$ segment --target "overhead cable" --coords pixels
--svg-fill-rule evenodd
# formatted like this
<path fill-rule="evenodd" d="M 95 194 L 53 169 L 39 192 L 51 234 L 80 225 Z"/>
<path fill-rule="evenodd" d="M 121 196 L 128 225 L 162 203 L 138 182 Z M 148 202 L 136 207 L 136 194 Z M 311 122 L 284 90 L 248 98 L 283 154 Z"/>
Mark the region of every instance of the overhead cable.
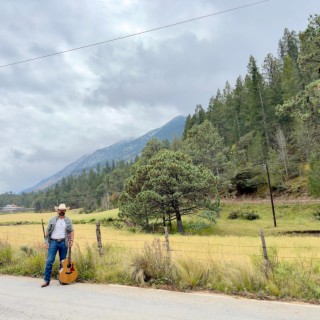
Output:
<path fill-rule="evenodd" d="M 143 31 L 136 33 L 123 36 L 103 41 L 74 48 L 62 51 L 52 53 L 24 60 L 14 62 L 3 65 L 0 65 L 0 68 L 8 67 L 11 66 L 28 62 L 41 59 L 47 58 L 53 56 L 62 54 L 87 48 L 120 40 L 127 38 L 133 37 L 144 34 L 167 28 L 170 28 L 179 25 L 194 21 L 207 18 L 213 16 L 249 7 L 264 3 L 270 0 L 264 0 L 262 1 L 256 2 L 245 5 L 240 6 L 225 10 L 219 12 L 213 13 L 182 21 L 167 25 Z"/>

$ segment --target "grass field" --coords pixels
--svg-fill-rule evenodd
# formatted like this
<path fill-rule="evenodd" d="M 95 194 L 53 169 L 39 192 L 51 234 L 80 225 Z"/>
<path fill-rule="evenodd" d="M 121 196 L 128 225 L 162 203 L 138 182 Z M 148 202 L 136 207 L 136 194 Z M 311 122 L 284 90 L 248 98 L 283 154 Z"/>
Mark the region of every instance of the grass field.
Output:
<path fill-rule="evenodd" d="M 22 213 L 0 214 L 0 225 L 2 224 L 14 222 L 24 222 L 37 223 L 41 224 L 41 219 L 46 224 L 50 218 L 57 213 L 52 212 L 50 213 Z M 80 214 L 78 210 L 72 210 L 68 211 L 67 215 L 75 222 L 82 222 L 87 223 L 93 219 L 97 220 L 101 220 L 105 218 L 116 218 L 118 213 L 118 209 L 113 209 L 115 210 L 110 210 L 106 212 L 100 212 L 88 214 Z"/>
<path fill-rule="evenodd" d="M 320 220 L 315 219 L 314 213 L 318 212 L 320 208 L 320 203 L 293 203 L 289 204 L 281 203 L 275 205 L 275 212 L 277 225 L 276 229 L 274 226 L 273 217 L 271 206 L 268 202 L 251 204 L 245 203 L 230 203 L 222 204 L 221 209 L 221 218 L 215 226 L 213 227 L 212 234 L 219 235 L 257 236 L 261 227 L 263 228 L 266 235 L 279 235 L 286 232 L 301 231 L 311 230 L 320 232 Z M 259 214 L 260 218 L 252 221 L 238 219 L 234 220 L 227 219 L 231 212 L 237 210 L 248 212 L 252 211 Z"/>
<path fill-rule="evenodd" d="M 220 218 L 217 219 L 217 224 L 196 232 L 196 234 L 205 235 L 234 236 L 258 236 L 260 228 L 264 229 L 266 235 L 277 235 L 289 231 L 304 231 L 309 230 L 320 231 L 320 220 L 316 220 L 314 214 L 320 211 L 320 203 L 287 203 L 289 204 L 280 203 L 275 205 L 275 209 L 277 224 L 277 228 L 274 227 L 271 207 L 268 202 L 258 203 L 237 203 L 230 202 L 221 204 Z M 28 223 L 41 224 L 41 219 L 46 224 L 55 213 L 26 213 L 0 214 L 0 226 L 8 224 L 24 224 Z M 118 209 L 114 209 L 108 211 L 86 214 L 80 214 L 78 210 L 72 210 L 68 211 L 68 216 L 77 224 L 85 224 L 108 219 L 116 219 L 118 214 Z M 248 212 L 253 211 L 259 215 L 259 219 L 251 221 L 240 219 L 232 220 L 227 218 L 231 212 L 237 210 Z M 194 219 L 190 216 L 184 216 L 183 220 L 189 235 L 192 231 L 187 228 Z"/>
<path fill-rule="evenodd" d="M 320 221 L 316 220 L 313 214 L 318 208 L 319 204 L 281 204 L 276 206 L 277 225 L 276 229 L 273 225 L 272 213 L 269 204 L 250 204 L 229 203 L 221 205 L 221 215 L 216 224 L 209 226 L 202 230 L 187 230 L 192 225 L 194 217 L 183 217 L 186 227 L 188 236 L 175 234 L 170 235 L 170 243 L 173 257 L 186 257 L 201 261 L 205 261 L 209 259 L 220 260 L 242 260 L 246 261 L 254 256 L 261 255 L 261 240 L 259 234 L 261 227 L 264 231 L 268 248 L 277 248 L 278 259 L 313 258 L 320 258 L 320 238 L 316 236 L 304 235 L 283 235 L 289 231 L 320 230 Z M 9 241 L 13 246 L 41 246 L 43 242 L 43 235 L 41 223 L 42 218 L 45 224 L 54 213 L 19 213 L 13 214 L 0 215 L 0 239 Z M 83 248 L 96 243 L 96 227 L 94 222 L 101 220 L 116 219 L 118 211 L 114 210 L 88 214 L 79 214 L 77 210 L 72 210 L 67 213 L 75 223 L 75 244 Z M 133 233 L 128 230 L 101 226 L 102 244 L 134 250 L 141 250 L 146 242 L 151 242 L 157 236 L 164 242 L 164 237 L 160 234 Z M 229 213 L 236 210 L 247 211 L 253 211 L 259 214 L 260 218 L 252 221 L 240 219 L 232 220 L 228 219 Z M 23 224 L 27 222 L 35 224 Z"/>
<path fill-rule="evenodd" d="M 79 274 L 78 281 L 89 281 L 107 283 L 135 284 L 185 290 L 194 288 L 246 295 L 262 298 L 270 296 L 283 299 L 296 299 L 320 303 L 320 238 L 317 233 L 313 236 L 307 233 L 299 235 L 295 234 L 289 235 L 285 232 L 320 231 L 320 222 L 313 214 L 319 210 L 319 204 L 276 204 L 277 228 L 273 226 L 272 212 L 268 203 L 232 203 L 222 203 L 220 215 L 216 224 L 210 225 L 201 224 L 206 228 L 198 228 L 196 217 L 182 217 L 186 233 L 181 235 L 174 232 L 169 235 L 170 256 L 165 247 L 165 237 L 161 232 L 150 234 L 142 233 L 137 229 L 127 227 L 118 223 L 117 218 L 118 210 L 113 210 L 97 213 L 81 214 L 76 210 L 69 210 L 68 215 L 74 220 L 75 238 L 73 254 Z M 46 251 L 43 247 L 43 235 L 41 219 L 46 223 L 54 213 L 19 213 L 0 215 L 0 272 L 4 273 L 42 277 L 46 255 Z M 231 221 L 228 217 L 233 211 L 242 212 L 255 212 L 260 218 L 251 221 L 239 218 Z M 267 271 L 263 260 L 261 241 L 259 234 L 260 228 L 264 230 L 269 259 Z M 102 221 L 101 234 L 104 255 L 100 256 L 97 247 L 95 221 Z M 54 278 L 58 273 L 58 261 L 55 262 L 53 273 Z"/>

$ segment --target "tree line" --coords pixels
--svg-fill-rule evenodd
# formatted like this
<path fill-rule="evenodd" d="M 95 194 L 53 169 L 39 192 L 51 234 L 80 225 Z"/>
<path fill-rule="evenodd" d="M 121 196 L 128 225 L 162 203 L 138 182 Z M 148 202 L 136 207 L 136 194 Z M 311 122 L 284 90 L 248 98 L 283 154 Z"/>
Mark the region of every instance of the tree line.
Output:
<path fill-rule="evenodd" d="M 146 229 L 154 222 L 171 225 L 175 219 L 179 231 L 183 233 L 182 216 L 193 212 L 213 222 L 219 211 L 219 197 L 255 193 L 259 187 L 267 184 L 266 165 L 270 168 L 272 188 L 284 192 L 290 179 L 307 175 L 309 193 L 314 196 L 320 196 L 320 61 L 320 15 L 310 16 L 307 29 L 299 33 L 286 29 L 278 44 L 278 55 L 267 54 L 260 68 L 254 56 L 249 57 L 246 75 L 237 77 L 234 87 L 228 82 L 212 96 L 206 108 L 201 105 L 196 106 L 194 114 L 189 114 L 186 120 L 183 137 L 170 142 L 153 139 L 148 142 L 139 157 L 129 163 L 123 161 L 83 171 L 80 175 L 63 178 L 58 184 L 42 191 L 19 195 L 8 193 L 0 196 L 0 206 L 10 202 L 29 207 L 34 207 L 36 211 L 51 210 L 58 202 L 65 202 L 71 207 L 81 208 L 85 212 L 108 209 L 120 206 L 120 217 Z"/>

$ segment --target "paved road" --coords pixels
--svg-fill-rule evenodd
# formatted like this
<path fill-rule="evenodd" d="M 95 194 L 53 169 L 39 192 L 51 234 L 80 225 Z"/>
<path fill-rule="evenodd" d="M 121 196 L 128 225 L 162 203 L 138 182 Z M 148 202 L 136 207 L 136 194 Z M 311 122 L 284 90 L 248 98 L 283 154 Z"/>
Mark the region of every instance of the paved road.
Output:
<path fill-rule="evenodd" d="M 185 293 L 111 285 L 83 284 L 79 283 L 67 286 L 62 286 L 54 280 L 48 288 L 40 288 L 42 281 L 38 279 L 0 275 L 0 320 L 7 320 L 57 320 L 72 319 L 76 320 L 91 319 L 125 320 L 129 319 L 138 320 L 165 320 L 169 319 L 182 320 L 214 319 L 223 320 L 320 320 L 320 306 L 304 304 L 258 301 L 213 294 Z"/>

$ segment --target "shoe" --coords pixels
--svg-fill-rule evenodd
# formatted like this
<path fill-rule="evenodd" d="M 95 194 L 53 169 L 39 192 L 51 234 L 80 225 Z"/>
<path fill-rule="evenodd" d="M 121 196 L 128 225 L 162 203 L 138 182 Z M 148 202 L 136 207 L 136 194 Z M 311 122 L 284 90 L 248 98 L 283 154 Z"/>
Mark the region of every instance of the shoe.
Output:
<path fill-rule="evenodd" d="M 46 281 L 41 285 L 41 287 L 45 287 L 49 286 L 50 282 Z"/>

